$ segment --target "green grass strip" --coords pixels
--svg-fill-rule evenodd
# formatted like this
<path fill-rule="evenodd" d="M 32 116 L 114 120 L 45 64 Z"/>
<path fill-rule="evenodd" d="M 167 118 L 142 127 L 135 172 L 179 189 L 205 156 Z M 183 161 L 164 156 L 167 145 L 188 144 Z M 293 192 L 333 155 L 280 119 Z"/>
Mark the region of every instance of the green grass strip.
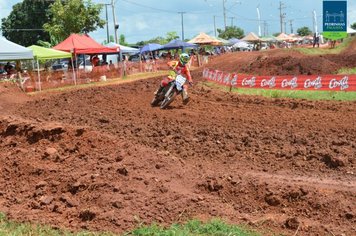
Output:
<path fill-rule="evenodd" d="M 25 223 L 19 223 L 8 220 L 4 214 L 0 212 L 0 236 L 112 236 L 115 234 L 109 233 L 105 233 L 85 232 L 81 232 L 73 233 L 67 230 L 60 230 L 54 229 L 48 226 L 35 224 Z"/>
<path fill-rule="evenodd" d="M 182 225 L 178 224 L 174 224 L 168 228 L 165 228 L 157 225 L 153 225 L 136 229 L 126 235 L 139 236 L 234 236 L 254 236 L 261 235 L 242 226 L 229 225 L 222 221 L 215 219 L 217 220 L 212 220 L 206 223 L 204 223 L 198 220 L 192 220 Z"/>
<path fill-rule="evenodd" d="M 333 54 L 338 54 L 342 52 L 346 49 L 347 49 L 350 44 L 354 38 L 350 37 L 349 37 L 345 39 L 344 39 L 342 43 L 338 45 L 334 48 L 301 48 L 285 49 L 288 50 L 295 50 L 307 55 L 314 55 Z"/>
<path fill-rule="evenodd" d="M 205 223 L 198 220 L 192 220 L 184 224 L 173 224 L 167 228 L 154 224 L 150 226 L 141 226 L 122 235 L 126 236 L 197 236 L 256 236 L 263 235 L 249 229 L 245 226 L 230 225 L 218 219 L 215 219 Z M 107 232 L 100 233 L 83 231 L 74 233 L 67 230 L 60 230 L 54 229 L 48 226 L 26 223 L 18 223 L 8 220 L 4 214 L 0 213 L 0 236 L 29 236 L 27 235 L 36 236 L 110 236 L 119 235 Z"/>
<path fill-rule="evenodd" d="M 337 71 L 337 74 L 347 75 L 356 74 L 356 67 L 352 68 L 342 68 Z"/>
<path fill-rule="evenodd" d="M 348 101 L 356 101 L 356 92 L 336 91 L 313 91 L 291 90 L 276 90 L 244 88 L 233 88 L 230 92 L 246 95 L 254 95 L 267 97 L 272 98 L 290 98 L 297 99 L 320 100 L 327 100 Z M 214 88 L 225 91 L 230 91 L 230 88 L 225 86 L 219 85 L 212 82 L 204 82 L 204 86 L 205 85 L 211 88 Z"/>

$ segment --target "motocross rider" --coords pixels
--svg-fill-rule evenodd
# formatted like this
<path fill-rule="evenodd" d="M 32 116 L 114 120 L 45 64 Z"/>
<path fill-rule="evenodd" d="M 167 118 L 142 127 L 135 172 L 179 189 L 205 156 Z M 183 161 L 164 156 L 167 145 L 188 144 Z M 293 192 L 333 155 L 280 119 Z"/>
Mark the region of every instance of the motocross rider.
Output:
<path fill-rule="evenodd" d="M 187 78 L 188 81 L 190 85 L 193 85 L 193 83 L 191 75 L 187 65 L 186 65 L 189 61 L 190 60 L 190 56 L 186 53 L 182 53 L 179 57 L 179 61 L 171 61 L 167 63 L 171 70 L 175 72 L 176 76 L 180 74 Z M 169 82 L 175 79 L 175 76 L 171 75 L 169 75 L 169 76 L 161 81 L 160 87 L 155 93 L 155 95 L 159 94 L 162 91 L 163 87 L 167 86 Z M 189 102 L 189 98 L 187 90 L 189 86 L 185 84 L 183 87 L 182 96 L 183 100 L 183 104 L 185 105 Z"/>

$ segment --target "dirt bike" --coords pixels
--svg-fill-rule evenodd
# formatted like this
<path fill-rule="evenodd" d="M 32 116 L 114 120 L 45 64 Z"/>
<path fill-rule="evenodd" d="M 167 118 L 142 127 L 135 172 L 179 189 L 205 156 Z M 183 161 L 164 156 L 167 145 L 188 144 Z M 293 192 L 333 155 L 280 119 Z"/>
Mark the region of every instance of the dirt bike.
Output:
<path fill-rule="evenodd" d="M 160 108 L 163 109 L 167 108 L 174 100 L 177 95 L 181 94 L 183 90 L 183 85 L 188 81 L 185 77 L 181 75 L 177 75 L 175 79 L 171 81 L 157 93 L 151 103 L 152 106 L 156 106 L 160 105 Z"/>

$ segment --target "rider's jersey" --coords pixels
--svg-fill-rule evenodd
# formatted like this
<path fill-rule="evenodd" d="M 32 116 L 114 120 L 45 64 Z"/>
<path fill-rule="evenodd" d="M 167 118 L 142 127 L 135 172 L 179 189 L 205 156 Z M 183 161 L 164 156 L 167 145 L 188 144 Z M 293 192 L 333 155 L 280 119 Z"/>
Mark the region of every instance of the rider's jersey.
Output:
<path fill-rule="evenodd" d="M 178 61 L 171 61 L 167 63 L 169 67 L 173 69 L 175 73 L 183 75 L 187 78 L 189 82 L 193 82 L 192 79 L 190 72 L 187 66 L 188 65 L 183 65 Z"/>

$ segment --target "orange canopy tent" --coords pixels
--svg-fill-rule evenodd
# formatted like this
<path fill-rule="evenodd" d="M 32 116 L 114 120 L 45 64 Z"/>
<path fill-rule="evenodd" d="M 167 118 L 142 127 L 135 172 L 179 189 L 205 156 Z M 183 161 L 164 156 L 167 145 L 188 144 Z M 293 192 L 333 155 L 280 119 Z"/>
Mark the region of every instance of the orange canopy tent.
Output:
<path fill-rule="evenodd" d="M 277 37 L 274 37 L 279 41 L 294 41 L 294 40 L 293 38 L 289 36 L 284 33 L 279 34 Z"/>
<path fill-rule="evenodd" d="M 205 45 L 222 45 L 223 43 L 223 42 L 202 32 L 203 33 L 201 33 L 189 41 L 187 42 L 189 43 Z"/>
<path fill-rule="evenodd" d="M 108 54 L 115 54 L 119 53 L 119 48 L 112 48 L 106 47 L 98 43 L 89 36 L 87 35 L 71 34 L 68 38 L 54 47 L 53 46 L 54 49 L 69 52 L 76 54 L 101 54 L 99 53 Z"/>
<path fill-rule="evenodd" d="M 251 32 L 240 40 L 243 40 L 241 41 L 256 42 L 261 42 L 261 40 L 255 33 Z"/>

